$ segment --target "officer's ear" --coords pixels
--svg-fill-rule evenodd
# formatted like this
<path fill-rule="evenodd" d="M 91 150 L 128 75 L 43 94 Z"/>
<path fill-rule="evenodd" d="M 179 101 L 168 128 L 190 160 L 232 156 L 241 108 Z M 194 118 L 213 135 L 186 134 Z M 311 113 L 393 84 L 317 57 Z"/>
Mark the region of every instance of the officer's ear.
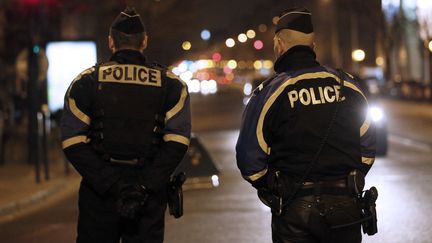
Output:
<path fill-rule="evenodd" d="M 108 45 L 110 50 L 114 53 L 115 51 L 115 47 L 113 38 L 112 38 L 110 34 L 108 37 Z"/>
<path fill-rule="evenodd" d="M 145 50 L 147 48 L 148 42 L 148 37 L 146 33 L 144 36 L 144 37 L 141 48 L 141 52 Z"/>

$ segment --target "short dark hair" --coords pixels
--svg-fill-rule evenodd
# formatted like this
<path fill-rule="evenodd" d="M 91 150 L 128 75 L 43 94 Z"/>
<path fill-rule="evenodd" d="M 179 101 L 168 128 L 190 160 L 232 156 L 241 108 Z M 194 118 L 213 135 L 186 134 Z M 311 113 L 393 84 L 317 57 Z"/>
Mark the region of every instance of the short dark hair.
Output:
<path fill-rule="evenodd" d="M 113 40 L 115 49 L 128 48 L 132 48 L 137 49 L 141 48 L 143 42 L 146 34 L 145 32 L 133 34 L 127 34 L 113 29 L 110 30 L 110 35 Z"/>

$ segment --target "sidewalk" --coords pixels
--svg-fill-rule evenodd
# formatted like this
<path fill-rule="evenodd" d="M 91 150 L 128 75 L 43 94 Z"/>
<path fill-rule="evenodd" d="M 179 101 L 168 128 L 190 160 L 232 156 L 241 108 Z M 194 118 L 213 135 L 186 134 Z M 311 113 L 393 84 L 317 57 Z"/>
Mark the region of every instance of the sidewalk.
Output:
<path fill-rule="evenodd" d="M 55 141 L 58 134 L 51 134 L 48 144 L 49 180 L 45 180 L 43 164 L 40 168 L 40 182 L 36 183 L 35 165 L 27 163 L 27 140 L 24 129 L 19 128 L 11 134 L 11 138 L 6 147 L 5 164 L 0 165 L 0 222 L 8 221 L 16 218 L 29 212 L 62 194 L 72 193 L 77 191 L 80 177 L 70 165 L 68 174 L 65 173 L 66 164 L 58 141 Z"/>

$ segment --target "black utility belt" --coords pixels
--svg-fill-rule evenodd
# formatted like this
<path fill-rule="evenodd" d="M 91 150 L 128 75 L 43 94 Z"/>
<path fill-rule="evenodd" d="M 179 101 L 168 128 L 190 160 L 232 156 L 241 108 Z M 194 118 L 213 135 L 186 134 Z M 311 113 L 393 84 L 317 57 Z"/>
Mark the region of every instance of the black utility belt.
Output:
<path fill-rule="evenodd" d="M 322 187 L 318 188 L 314 188 L 300 189 L 295 195 L 296 198 L 309 196 L 316 195 L 314 196 L 325 195 L 346 196 L 348 196 L 352 195 L 351 191 L 347 188 L 335 187 Z"/>
<path fill-rule="evenodd" d="M 352 194 L 351 190 L 348 186 L 347 182 L 344 178 L 344 180 L 329 181 L 309 182 L 305 182 L 300 185 L 298 185 L 299 189 L 295 196 L 296 197 L 301 197 L 315 195 L 320 195 L 324 194 L 333 195 L 348 195 Z"/>
<path fill-rule="evenodd" d="M 116 165 L 135 166 L 143 165 L 145 161 L 145 159 L 138 158 L 130 159 L 119 159 L 110 157 L 106 160 L 111 164 Z"/>

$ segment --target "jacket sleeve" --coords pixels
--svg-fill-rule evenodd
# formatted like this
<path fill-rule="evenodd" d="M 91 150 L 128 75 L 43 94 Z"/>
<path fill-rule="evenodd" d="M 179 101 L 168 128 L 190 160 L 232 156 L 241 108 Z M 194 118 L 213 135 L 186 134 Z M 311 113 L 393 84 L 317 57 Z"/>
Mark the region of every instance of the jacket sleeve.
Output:
<path fill-rule="evenodd" d="M 168 71 L 166 74 L 167 85 L 166 104 L 165 125 L 163 131 L 163 141 L 157 153 L 148 170 L 144 171 L 143 184 L 153 191 L 159 191 L 163 186 L 167 184 L 171 175 L 182 160 L 189 146 L 191 134 L 191 123 L 190 100 L 187 85 L 176 76 Z"/>
<path fill-rule="evenodd" d="M 268 169 L 268 160 L 271 149 L 269 145 L 267 130 L 264 128 L 269 121 L 269 110 L 274 107 L 266 107 L 266 103 L 269 93 L 269 89 L 264 89 L 252 96 L 243 113 L 240 131 L 236 147 L 236 155 L 237 165 L 244 179 L 251 183 L 256 188 L 265 187 Z"/>
<path fill-rule="evenodd" d="M 97 193 L 103 194 L 119 179 L 121 172 L 119 168 L 113 167 L 101 159 L 99 155 L 95 152 L 89 143 L 88 133 L 91 120 L 90 116 L 91 98 L 92 85 L 94 85 L 91 74 L 95 71 L 94 68 L 90 68 L 80 74 L 71 84 L 65 96 L 64 109 L 60 124 L 62 139 L 62 147 L 65 155 L 72 165 Z"/>
<path fill-rule="evenodd" d="M 376 150 L 376 129 L 375 125 L 370 116 L 370 112 L 368 110 L 368 104 L 366 103 L 367 114 L 361 127 L 359 132 L 360 134 L 360 139 L 362 167 L 364 173 L 367 174 L 373 164 L 375 160 Z"/>
<path fill-rule="evenodd" d="M 361 165 L 360 167 L 363 173 L 367 174 L 373 164 L 375 160 L 376 152 L 376 126 L 372 120 L 371 115 L 369 111 L 369 106 L 368 101 L 364 93 L 368 91 L 363 91 L 363 90 L 355 78 L 351 75 L 349 75 L 350 79 L 344 85 L 354 90 L 357 97 L 357 101 L 359 111 L 361 115 L 361 125 L 359 129 L 361 161 Z"/>

